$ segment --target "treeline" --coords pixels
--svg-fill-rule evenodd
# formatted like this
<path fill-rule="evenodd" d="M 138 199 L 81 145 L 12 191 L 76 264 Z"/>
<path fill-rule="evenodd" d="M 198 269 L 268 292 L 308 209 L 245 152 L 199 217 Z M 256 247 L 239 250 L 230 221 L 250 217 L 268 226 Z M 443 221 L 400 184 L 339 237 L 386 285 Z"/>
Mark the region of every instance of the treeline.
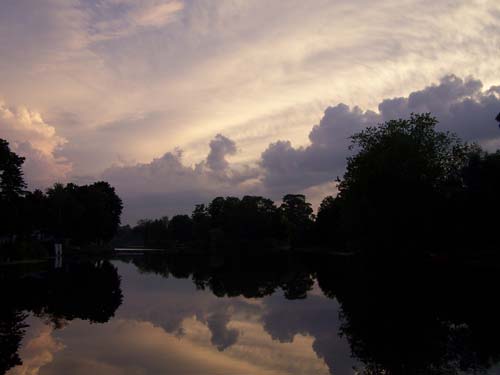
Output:
<path fill-rule="evenodd" d="M 475 144 L 464 143 L 456 135 L 436 129 L 437 120 L 429 114 L 414 114 L 408 119 L 393 120 L 364 130 L 352 136 L 352 155 L 347 160 L 346 173 L 338 181 L 338 195 L 324 198 L 316 216 L 303 194 L 285 194 L 281 205 L 261 196 L 217 197 L 208 204 L 197 205 L 191 215 L 176 215 L 170 219 L 142 220 L 134 227 L 126 226 L 118 229 L 123 203 L 106 181 L 83 186 L 73 184 L 56 185 L 45 192 L 27 192 L 22 173 L 23 158 L 10 151 L 7 141 L 0 140 L 0 243 L 13 243 L 37 237 L 59 240 L 64 239 L 76 244 L 101 244 L 112 239 L 115 246 L 140 245 L 157 248 L 197 249 L 209 252 L 301 248 L 314 248 L 339 251 L 373 253 L 370 249 L 383 249 L 392 255 L 454 253 L 466 251 L 497 251 L 500 239 L 496 234 L 500 204 L 500 151 L 488 153 Z"/>
<path fill-rule="evenodd" d="M 437 120 L 429 114 L 412 114 L 409 119 L 393 120 L 364 130 L 352 136 L 352 156 L 348 157 L 346 172 L 338 182 L 338 195 L 324 198 L 316 216 L 304 195 L 290 194 L 285 196 L 281 205 L 277 206 L 272 200 L 257 196 L 216 198 L 207 205 L 197 205 L 190 216 L 182 215 L 154 220 L 141 220 L 136 227 L 121 227 L 116 242 L 123 244 L 132 242 L 152 247 L 164 248 L 174 246 L 196 247 L 208 250 L 239 249 L 297 248 L 314 247 L 331 250 L 372 253 L 371 249 L 383 249 L 392 255 L 454 253 L 465 251 L 495 251 L 500 244 L 500 239 L 496 234 L 500 204 L 500 151 L 488 153 L 475 144 L 465 143 L 454 134 L 437 130 Z"/>
<path fill-rule="evenodd" d="M 116 245 L 143 244 L 148 247 L 163 248 L 183 246 L 214 251 L 222 251 L 228 249 L 236 249 L 240 251 L 246 248 L 256 251 L 255 246 L 265 249 L 293 246 L 306 246 L 310 243 L 314 221 L 313 210 L 303 194 L 285 195 L 282 203 L 278 208 L 272 200 L 258 196 L 245 196 L 241 199 L 236 197 L 218 197 L 212 200 L 208 205 L 202 204 L 196 206 L 191 215 L 176 215 L 169 220 L 168 217 L 154 220 L 141 220 L 133 229 L 129 226 L 121 227 L 115 239 Z"/>
<path fill-rule="evenodd" d="M 24 246 L 31 249 L 35 243 L 48 242 L 66 242 L 75 245 L 101 244 L 110 240 L 115 234 L 119 226 L 122 209 L 122 202 L 113 189 L 107 182 L 98 182 L 88 185 L 79 186 L 71 183 L 66 185 L 57 184 L 43 192 L 39 190 L 27 191 L 22 169 L 24 158 L 17 155 L 10 149 L 7 141 L 0 139 L 0 247 L 7 249 L 13 248 L 18 254 Z"/>

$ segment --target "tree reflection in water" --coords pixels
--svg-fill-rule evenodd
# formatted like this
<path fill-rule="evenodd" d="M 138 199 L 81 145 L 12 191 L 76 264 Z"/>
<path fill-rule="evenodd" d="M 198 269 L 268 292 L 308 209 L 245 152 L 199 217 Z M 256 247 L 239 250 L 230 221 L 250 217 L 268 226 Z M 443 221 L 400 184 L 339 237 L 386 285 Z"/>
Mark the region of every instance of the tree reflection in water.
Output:
<path fill-rule="evenodd" d="M 122 292 L 120 288 L 120 279 L 116 267 L 107 261 L 86 262 L 66 262 L 63 268 L 53 269 L 46 269 L 36 266 L 35 269 L 22 271 L 8 267 L 2 270 L 1 276 L 0 291 L 2 298 L 2 306 L 0 310 L 0 373 L 4 373 L 14 366 L 23 364 L 17 352 L 27 326 L 24 322 L 28 312 L 45 319 L 53 323 L 54 328 L 60 328 L 67 321 L 78 319 L 86 320 L 97 323 L 104 323 L 113 317 L 116 310 L 122 303 Z"/>
<path fill-rule="evenodd" d="M 350 355 L 360 363 L 358 374 L 450 374 L 486 372 L 500 361 L 500 303 L 495 297 L 498 270 L 485 265 L 415 260 L 408 262 L 373 262 L 346 256 L 342 257 L 309 254 L 275 255 L 244 257 L 151 255 L 121 259 L 135 265 L 141 273 L 153 273 L 165 278 L 182 278 L 191 280 L 197 288 L 209 291 L 218 297 L 262 298 L 280 292 L 289 300 L 307 299 L 307 303 L 292 301 L 271 306 L 276 299 L 264 299 L 268 307 L 260 318 L 263 327 L 272 338 L 284 342 L 292 341 L 296 334 L 310 335 L 314 340 L 313 348 L 319 358 L 323 358 L 332 373 L 352 372 L 351 368 L 338 363 L 339 355 L 348 356 L 339 345 L 339 335 L 345 338 L 350 348 Z M 33 270 L 20 277 L 17 270 L 2 272 L 0 285 L 3 301 L 0 311 L 0 374 L 21 362 L 17 353 L 26 327 L 24 323 L 27 313 L 45 318 L 57 328 L 76 318 L 99 323 L 107 322 L 115 313 L 123 298 L 117 268 L 107 261 L 65 263 L 62 269 Z M 230 319 L 229 310 L 207 317 L 208 328 L 221 334 L 212 336 L 211 344 L 221 351 L 239 340 L 238 331 L 226 328 Z M 339 309 L 323 303 L 320 293 L 338 302 Z"/>
<path fill-rule="evenodd" d="M 416 260 L 409 262 L 385 262 L 364 261 L 357 258 L 307 255 L 284 257 L 280 256 L 246 257 L 206 257 L 172 256 L 164 257 L 146 256 L 130 260 L 143 272 L 152 272 L 164 277 L 191 278 L 197 288 L 210 290 L 216 296 L 259 298 L 270 295 L 281 289 L 287 299 L 304 299 L 312 289 L 316 279 L 325 297 L 337 299 L 340 305 L 340 326 L 337 333 L 346 338 L 350 346 L 352 356 L 365 365 L 359 371 L 365 374 L 436 374 L 483 373 L 500 361 L 500 303 L 493 295 L 498 281 L 497 270 L 483 265 L 468 265 Z M 333 374 L 335 358 L 334 340 L 329 344 L 323 333 L 308 322 L 292 319 L 288 328 L 290 334 L 302 332 L 309 334 L 319 341 L 314 346 L 318 356 L 323 357 Z M 315 323 L 329 318 L 314 316 Z M 264 324 L 268 332 L 273 326 Z M 331 315 L 330 320 L 334 321 L 337 317 Z"/>

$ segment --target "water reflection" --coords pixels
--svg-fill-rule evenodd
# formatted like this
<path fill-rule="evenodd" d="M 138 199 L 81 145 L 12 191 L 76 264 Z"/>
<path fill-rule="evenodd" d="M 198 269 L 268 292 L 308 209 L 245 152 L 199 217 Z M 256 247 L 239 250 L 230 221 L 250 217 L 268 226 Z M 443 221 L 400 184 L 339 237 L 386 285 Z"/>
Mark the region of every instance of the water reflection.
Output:
<path fill-rule="evenodd" d="M 242 258 L 163 256 L 148 255 L 112 261 L 64 263 L 61 269 L 24 270 L 22 278 L 17 271 L 2 272 L 2 294 L 7 302 L 1 310 L 0 373 L 12 367 L 9 374 L 28 373 L 53 374 L 97 374 L 232 373 L 415 374 L 497 373 L 500 359 L 499 324 L 500 304 L 495 297 L 498 273 L 495 269 L 424 263 L 406 267 L 364 263 L 350 258 L 306 256 Z"/>
<path fill-rule="evenodd" d="M 120 287 L 120 279 L 116 268 L 107 261 L 98 261 L 94 262 L 69 262 L 60 268 L 50 268 L 37 265 L 30 265 L 18 267 L 7 267 L 1 270 L 0 292 L 2 297 L 2 306 L 0 310 L 0 343 L 1 347 L 0 364 L 0 372 L 5 373 L 9 368 L 22 363 L 18 353 L 18 347 L 28 325 L 24 324 L 28 313 L 41 318 L 48 322 L 55 328 L 61 328 L 73 319 L 83 319 L 92 322 L 106 322 L 111 318 L 122 301 L 122 293 Z"/>

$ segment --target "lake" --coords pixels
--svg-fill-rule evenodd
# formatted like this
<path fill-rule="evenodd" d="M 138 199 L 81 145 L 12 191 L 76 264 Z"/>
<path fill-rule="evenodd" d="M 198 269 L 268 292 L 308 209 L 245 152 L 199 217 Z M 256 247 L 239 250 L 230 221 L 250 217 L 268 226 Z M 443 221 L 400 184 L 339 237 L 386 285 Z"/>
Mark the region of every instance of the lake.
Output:
<path fill-rule="evenodd" d="M 462 271 L 454 269 L 432 273 L 434 268 L 425 270 L 425 280 L 406 277 L 413 271 L 404 270 L 396 274 L 403 281 L 397 282 L 396 275 L 360 269 L 347 260 L 306 257 L 274 257 L 248 258 L 160 256 L 154 255 L 103 260 L 64 260 L 55 267 L 53 263 L 13 266 L 2 269 L 2 294 L 7 303 L 2 307 L 0 341 L 2 353 L 0 370 L 9 374 L 315 374 L 357 374 L 500 373 L 500 352 L 497 304 L 483 288 L 472 296 L 470 288 L 477 288 L 476 283 L 456 284 Z M 480 271 L 482 285 L 495 279 L 495 273 Z"/>

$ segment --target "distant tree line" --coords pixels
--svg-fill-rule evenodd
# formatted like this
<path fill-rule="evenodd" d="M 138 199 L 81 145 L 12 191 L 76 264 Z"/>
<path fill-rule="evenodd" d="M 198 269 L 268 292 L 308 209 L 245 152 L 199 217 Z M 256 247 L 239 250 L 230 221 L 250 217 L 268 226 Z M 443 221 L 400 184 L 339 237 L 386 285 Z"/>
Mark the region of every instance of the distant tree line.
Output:
<path fill-rule="evenodd" d="M 197 205 L 191 215 L 176 215 L 172 219 L 142 220 L 134 227 L 121 227 L 116 240 L 122 244 L 130 240 L 152 247 L 193 246 L 206 249 L 284 248 L 316 247 L 338 251 L 352 251 L 372 253 L 372 249 L 383 249 L 392 255 L 397 254 L 447 253 L 465 250 L 495 250 L 500 244 L 500 238 L 496 233 L 500 203 L 500 151 L 493 153 L 486 152 L 477 145 L 464 142 L 452 133 L 436 130 L 438 120 L 428 114 L 413 114 L 407 119 L 394 120 L 368 128 L 352 136 L 352 155 L 347 160 L 345 176 L 338 178 L 338 195 L 326 197 L 321 203 L 316 216 L 303 194 L 284 195 L 282 204 L 278 206 L 271 200 L 260 196 L 230 197 L 217 197 L 207 205 Z"/>
<path fill-rule="evenodd" d="M 8 248 L 13 247 L 17 249 L 23 244 L 31 244 L 35 241 L 69 241 L 73 244 L 82 245 L 94 243 L 101 244 L 113 238 L 119 226 L 122 209 L 122 202 L 115 192 L 114 188 L 107 183 L 102 181 L 87 185 L 80 186 L 70 183 L 66 185 L 56 184 L 45 192 L 38 190 L 32 192 L 27 190 L 23 175 L 22 166 L 25 159 L 17 155 L 10 149 L 7 141 L 0 139 L 0 247 Z"/>
<path fill-rule="evenodd" d="M 124 245 L 128 243 L 143 244 L 148 247 L 163 248 L 175 246 L 186 246 L 215 251 L 221 251 L 235 248 L 239 250 L 249 249 L 254 250 L 256 246 L 267 249 L 289 246 L 307 246 L 311 240 L 314 217 L 311 204 L 307 202 L 304 195 L 298 194 L 289 194 L 284 197 L 281 205 L 277 206 L 272 200 L 258 196 L 245 196 L 241 199 L 236 197 L 218 197 L 214 199 L 207 205 L 202 204 L 196 205 L 191 215 L 174 215 L 170 220 L 166 217 L 154 220 L 141 220 L 133 229 L 129 226 L 121 227 L 115 239 L 115 243 Z"/>

